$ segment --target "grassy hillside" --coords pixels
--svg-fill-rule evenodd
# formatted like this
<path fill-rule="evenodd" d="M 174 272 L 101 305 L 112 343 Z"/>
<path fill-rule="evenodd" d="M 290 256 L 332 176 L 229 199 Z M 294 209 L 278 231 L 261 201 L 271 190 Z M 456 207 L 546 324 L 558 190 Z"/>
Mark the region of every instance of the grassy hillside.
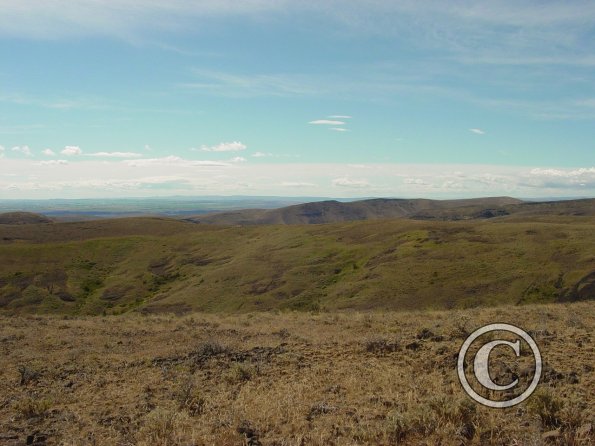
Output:
<path fill-rule="evenodd" d="M 488 305 L 582 300 L 595 297 L 595 219 L 591 217 L 550 217 L 535 219 L 500 219 L 451 222 L 406 220 L 402 219 L 315 225 L 225 227 L 193 224 L 169 219 L 143 218 L 35 225 L 0 225 L 0 311 L 12 313 L 32 312 L 82 314 L 119 313 L 135 309 L 145 312 L 228 311 L 235 312 L 276 309 L 432 309 L 473 307 Z"/>

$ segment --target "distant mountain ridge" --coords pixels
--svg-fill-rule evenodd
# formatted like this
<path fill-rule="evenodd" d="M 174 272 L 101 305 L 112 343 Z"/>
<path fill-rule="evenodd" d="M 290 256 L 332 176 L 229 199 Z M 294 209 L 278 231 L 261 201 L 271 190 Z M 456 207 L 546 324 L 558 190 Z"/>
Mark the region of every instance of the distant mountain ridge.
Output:
<path fill-rule="evenodd" d="M 379 198 L 348 202 L 341 202 L 333 200 L 300 204 L 276 209 L 250 209 L 207 214 L 185 219 L 197 223 L 232 225 L 272 224 L 314 224 L 395 218 L 409 218 L 430 219 L 448 215 L 446 211 L 455 209 L 459 211 L 447 219 L 482 218 L 482 211 L 485 217 L 502 213 L 502 209 L 508 206 L 521 205 L 525 203 L 521 200 L 509 197 L 490 197 L 484 198 L 449 200 L 411 199 L 395 199 Z"/>
<path fill-rule="evenodd" d="M 497 217 L 562 215 L 575 216 L 595 216 L 595 199 L 583 199 L 545 202 L 525 201 L 510 197 L 488 197 L 482 198 L 447 200 L 415 199 L 394 199 L 378 198 L 347 202 L 341 202 L 332 200 L 299 204 L 276 209 L 251 209 L 213 213 L 185 218 L 184 220 L 204 224 L 231 225 L 295 224 L 316 224 L 399 218 L 405 218 L 417 220 L 430 220 L 449 221 L 492 218 Z"/>

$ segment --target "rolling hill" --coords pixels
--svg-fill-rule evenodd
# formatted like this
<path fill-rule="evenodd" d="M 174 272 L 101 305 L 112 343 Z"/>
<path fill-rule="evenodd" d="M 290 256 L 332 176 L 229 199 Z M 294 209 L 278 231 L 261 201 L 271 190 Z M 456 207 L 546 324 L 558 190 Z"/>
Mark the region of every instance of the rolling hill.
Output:
<path fill-rule="evenodd" d="M 0 225 L 21 225 L 32 224 L 47 223 L 51 223 L 53 220 L 43 215 L 34 213 L 26 212 L 8 212 L 6 213 L 0 213 Z"/>
<path fill-rule="evenodd" d="M 595 291 L 595 219 L 590 216 L 531 216 L 518 213 L 504 218 L 434 221 L 399 218 L 314 225 L 271 225 L 229 226 L 205 225 L 165 218 L 133 218 L 87 222 L 20 225 L 0 225 L 0 311 L 8 313 L 50 313 L 83 314 L 119 313 L 128 311 L 184 313 L 193 310 L 213 312 L 241 312 L 258 310 L 391 309 L 401 310 L 455 308 L 593 299 Z"/>

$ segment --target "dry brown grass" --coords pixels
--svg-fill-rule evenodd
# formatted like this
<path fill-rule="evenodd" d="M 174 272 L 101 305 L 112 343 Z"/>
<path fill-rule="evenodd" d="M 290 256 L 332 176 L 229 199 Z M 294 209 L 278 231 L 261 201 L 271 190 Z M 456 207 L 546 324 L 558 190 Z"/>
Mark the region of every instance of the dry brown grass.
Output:
<path fill-rule="evenodd" d="M 464 444 L 557 444 L 586 445 L 594 442 L 595 386 L 593 329 L 595 320 L 594 301 L 574 304 L 509 307 L 443 312 L 389 313 L 261 313 L 229 316 L 197 314 L 182 317 L 129 315 L 117 317 L 76 317 L 27 316 L 0 318 L 0 444 L 127 445 L 247 445 Z M 504 411 L 475 405 L 462 390 L 455 375 L 456 356 L 466 332 L 493 321 L 514 323 L 534 333 L 548 368 L 537 392 L 526 402 Z"/>

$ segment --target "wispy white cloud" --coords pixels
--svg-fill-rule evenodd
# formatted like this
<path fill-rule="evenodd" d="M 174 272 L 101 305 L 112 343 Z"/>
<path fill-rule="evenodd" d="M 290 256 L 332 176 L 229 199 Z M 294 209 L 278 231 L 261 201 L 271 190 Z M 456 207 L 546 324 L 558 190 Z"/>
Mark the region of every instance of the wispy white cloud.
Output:
<path fill-rule="evenodd" d="M 587 98 L 584 98 L 572 101 L 572 105 L 574 105 L 578 107 L 595 111 L 595 98 L 591 97 Z"/>
<path fill-rule="evenodd" d="M 291 188 L 299 188 L 314 187 L 318 186 L 314 183 L 307 182 L 291 181 L 285 181 L 281 183 L 281 186 Z"/>
<path fill-rule="evenodd" d="M 548 2 L 547 8 L 540 8 L 542 2 L 531 0 L 520 4 L 511 0 L 497 2 L 479 3 L 463 1 L 449 2 L 430 0 L 422 2 L 394 1 L 329 0 L 325 2 L 313 0 L 246 0 L 239 2 L 232 0 L 171 0 L 166 3 L 151 0 L 140 3 L 136 0 L 80 0 L 75 4 L 67 0 L 55 0 L 49 3 L 43 0 L 21 0 L 17 2 L 3 1 L 3 13 L 0 28 L 4 34 L 21 36 L 56 37 L 82 34 L 114 35 L 130 39 L 143 31 L 189 29 L 195 21 L 204 22 L 225 16 L 250 18 L 276 14 L 283 14 L 303 12 L 329 18 L 352 28 L 365 29 L 370 32 L 386 32 L 393 23 L 393 32 L 404 31 L 409 26 L 417 25 L 414 19 L 426 26 L 433 24 L 435 28 L 446 23 L 457 23 L 466 29 L 482 31 L 490 27 L 568 27 L 571 32 L 573 23 L 584 29 L 595 17 L 595 10 L 590 2 L 581 0 L 573 2 L 557 1 Z"/>
<path fill-rule="evenodd" d="M 54 39 L 80 35 L 114 36 L 128 40 L 137 41 L 141 35 L 148 34 L 152 30 L 171 31 L 190 30 L 193 23 L 197 21 L 205 22 L 221 16 L 249 16 L 259 13 L 282 11 L 292 4 L 287 0 L 245 0 L 241 2 L 230 0 L 170 0 L 166 3 L 153 0 L 148 0 L 141 3 L 137 0 L 79 0 L 74 4 L 66 0 L 54 0 L 49 3 L 43 0 L 21 0 L 17 2 L 3 1 L 2 6 L 3 13 L 0 17 L 0 29 L 2 34 L 7 35 Z"/>
<path fill-rule="evenodd" d="M 470 128 L 469 131 L 475 134 L 481 135 L 485 135 L 486 132 L 484 130 L 477 128 Z"/>
<path fill-rule="evenodd" d="M 11 148 L 11 151 L 21 153 L 27 156 L 33 156 L 33 155 L 29 146 L 25 145 L 23 146 L 15 146 Z"/>
<path fill-rule="evenodd" d="M 345 121 L 333 120 L 320 119 L 318 120 L 314 120 L 309 122 L 309 124 L 318 125 L 332 125 L 336 126 L 341 125 L 345 125 Z"/>
<path fill-rule="evenodd" d="M 178 87 L 197 92 L 227 97 L 236 97 L 275 96 L 296 96 L 319 94 L 322 89 L 313 82 L 311 77 L 297 74 L 275 73 L 251 73 L 223 72 L 204 70 L 194 70 L 193 74 L 198 80 L 176 84 Z"/>
<path fill-rule="evenodd" d="M 107 108 L 108 104 L 103 99 L 94 97 L 74 98 L 70 98 L 34 96 L 17 92 L 0 94 L 0 102 L 4 102 L 21 106 L 33 106 L 47 109 L 60 110 L 87 109 L 91 110 Z M 43 125 L 35 124 L 25 125 L 20 126 L 20 132 L 30 130 L 46 127 Z M 0 16 L 0 36 L 2 35 L 1 26 L 2 16 Z"/>
<path fill-rule="evenodd" d="M 403 181 L 404 184 L 423 185 L 428 185 L 430 184 L 420 178 L 407 178 L 403 179 Z"/>
<path fill-rule="evenodd" d="M 47 148 L 43 150 L 42 149 L 42 154 L 48 156 L 54 156 L 56 155 L 54 151 L 52 149 L 48 148 Z"/>
<path fill-rule="evenodd" d="M 539 168 L 535 168 L 530 171 L 531 175 L 543 176 L 558 177 L 580 177 L 586 175 L 595 175 L 595 166 L 590 168 L 569 169 Z"/>
<path fill-rule="evenodd" d="M 367 180 L 363 179 L 351 179 L 347 177 L 340 178 L 336 178 L 332 180 L 332 185 L 334 186 L 348 188 L 367 188 L 371 186 Z"/>
<path fill-rule="evenodd" d="M 255 157 L 267 157 L 272 156 L 272 153 L 269 153 L 257 151 L 258 152 L 255 152 L 250 156 Z"/>
<path fill-rule="evenodd" d="M 239 156 L 238 156 L 231 158 L 229 161 L 233 163 L 242 163 L 247 161 L 247 159 L 243 157 Z"/>
<path fill-rule="evenodd" d="M 214 161 L 189 160 L 173 155 L 159 158 L 152 158 L 133 160 L 125 160 L 122 162 L 129 166 L 135 167 L 158 166 L 167 166 L 190 167 L 222 167 L 229 166 L 229 164 L 224 162 Z"/>
<path fill-rule="evenodd" d="M 37 132 L 46 127 L 41 124 L 14 124 L 12 125 L 0 125 L 0 134 L 25 134 L 29 135 L 33 132 Z M 2 97 L 0 97 L 0 101 L 2 101 Z"/>
<path fill-rule="evenodd" d="M 339 132 L 346 132 L 350 131 L 349 129 L 338 127 L 332 127 L 328 130 Z"/>
<path fill-rule="evenodd" d="M 40 161 L 37 165 L 46 166 L 67 165 L 70 163 L 66 160 L 60 159 L 57 160 L 52 160 Z"/>
<path fill-rule="evenodd" d="M 331 119 L 352 119 L 352 116 L 346 115 L 331 115 L 327 117 Z"/>
<path fill-rule="evenodd" d="M 82 150 L 80 147 L 76 146 L 66 146 L 60 153 L 67 156 L 77 156 L 82 154 Z"/>
<path fill-rule="evenodd" d="M 587 99 L 582 100 L 552 99 L 539 99 L 532 100 L 515 98 L 511 99 L 501 97 L 496 99 L 492 98 L 483 98 L 466 94 L 461 94 L 460 99 L 467 102 L 484 107 L 500 110 L 530 117 L 535 119 L 544 120 L 591 120 L 595 119 L 595 109 L 590 107 Z"/>
<path fill-rule="evenodd" d="M 567 169 L 545 168 L 535 168 L 530 171 L 526 179 L 526 185 L 537 188 L 581 188 L 586 190 L 595 188 L 595 166 L 589 168 Z"/>
<path fill-rule="evenodd" d="M 595 64 L 595 52 L 591 43 L 595 18 L 595 5 L 589 0 L 566 1 L 550 0 L 545 8 L 540 0 L 485 2 L 427 0 L 423 2 L 403 1 L 317 0 L 247 0 L 240 2 L 232 0 L 171 0 L 167 2 L 128 0 L 52 0 L 5 1 L 1 5 L 0 35 L 53 39 L 70 38 L 74 35 L 114 36 L 136 42 L 154 39 L 162 31 L 206 33 L 209 27 L 200 25 L 230 18 L 245 20 L 287 17 L 296 12 L 322 20 L 326 27 L 367 35 L 379 35 L 386 39 L 397 39 L 400 45 L 409 46 L 422 54 L 440 55 L 432 65 L 425 56 L 408 67 L 399 62 L 393 69 L 382 72 L 376 67 L 362 67 L 371 74 L 351 73 L 350 77 L 319 74 L 226 72 L 195 70 L 195 79 L 178 85 L 202 93 L 239 97 L 262 96 L 320 95 L 330 92 L 341 96 L 354 91 L 366 93 L 367 97 L 384 98 L 387 93 L 418 92 L 435 92 L 464 100 L 470 89 L 469 76 L 489 86 L 500 85 L 502 81 L 517 86 L 510 96 L 520 102 L 518 93 L 532 88 L 536 79 L 556 89 L 556 84 L 566 82 L 584 86 L 593 84 L 592 68 Z M 540 116 L 551 119 L 591 119 L 593 114 L 587 111 L 555 105 L 561 95 L 551 94 L 552 107 Z M 41 101 L 46 107 L 60 109 L 87 107 L 86 100 L 55 98 Z M 539 116 L 540 105 L 535 96 L 527 95 L 530 107 L 514 107 L 517 112 Z M 501 94 L 493 97 L 472 97 L 467 100 L 484 103 L 503 98 Z M 569 67 L 583 70 L 575 76 L 567 76 Z M 25 104 L 29 98 L 8 98 Z M 447 88 L 439 79 L 448 79 L 451 87 Z"/>
<path fill-rule="evenodd" d="M 199 92 L 228 97 L 249 97 L 279 95 L 305 96 L 356 97 L 363 94 L 371 101 L 380 101 L 403 96 L 453 100 L 487 108 L 495 108 L 539 119 L 594 119 L 595 112 L 588 99 L 565 99 L 563 83 L 578 86 L 584 91 L 585 82 L 595 79 L 591 73 L 578 73 L 574 76 L 568 76 L 568 71 L 561 72 L 557 68 L 548 69 L 538 66 L 533 70 L 515 69 L 505 65 L 500 69 L 468 66 L 459 60 L 460 55 L 457 49 L 456 55 L 450 58 L 446 55 L 437 62 L 413 61 L 410 66 L 404 67 L 400 64 L 373 64 L 353 70 L 348 78 L 327 74 L 270 74 L 264 75 L 228 73 L 218 73 L 216 78 L 208 82 L 199 82 L 192 87 Z M 342 122 L 334 125 L 345 125 L 346 115 L 331 115 L 330 119 L 319 119 L 321 125 L 333 125 L 331 121 Z M 473 87 L 479 80 L 488 88 L 481 92 Z M 548 93 L 538 95 L 526 95 L 535 88 Z M 449 86 L 440 80 L 444 77 L 450 79 Z M 527 55 L 523 54 L 519 59 L 524 60 Z M 474 53 L 468 57 L 476 57 Z"/>
<path fill-rule="evenodd" d="M 231 142 L 223 142 L 219 144 L 212 146 L 201 146 L 201 151 L 214 152 L 232 152 L 245 150 L 247 147 L 246 145 L 238 141 Z"/>
<path fill-rule="evenodd" d="M 87 154 L 87 156 L 97 157 L 116 158 L 138 158 L 144 156 L 140 153 L 132 152 L 97 152 L 93 153 Z"/>
<path fill-rule="evenodd" d="M 481 64 L 499 66 L 549 66 L 590 67 L 595 66 L 595 55 L 583 54 L 572 55 L 564 54 L 549 56 L 533 57 L 529 56 L 525 58 L 514 57 L 496 54 L 494 55 L 479 55 L 472 57 L 465 56 L 456 58 L 456 61 L 470 65 L 476 65 Z"/>
<path fill-rule="evenodd" d="M 3 158 L 4 157 L 5 147 L 4 148 L 1 144 L 0 147 L 0 158 Z"/>

